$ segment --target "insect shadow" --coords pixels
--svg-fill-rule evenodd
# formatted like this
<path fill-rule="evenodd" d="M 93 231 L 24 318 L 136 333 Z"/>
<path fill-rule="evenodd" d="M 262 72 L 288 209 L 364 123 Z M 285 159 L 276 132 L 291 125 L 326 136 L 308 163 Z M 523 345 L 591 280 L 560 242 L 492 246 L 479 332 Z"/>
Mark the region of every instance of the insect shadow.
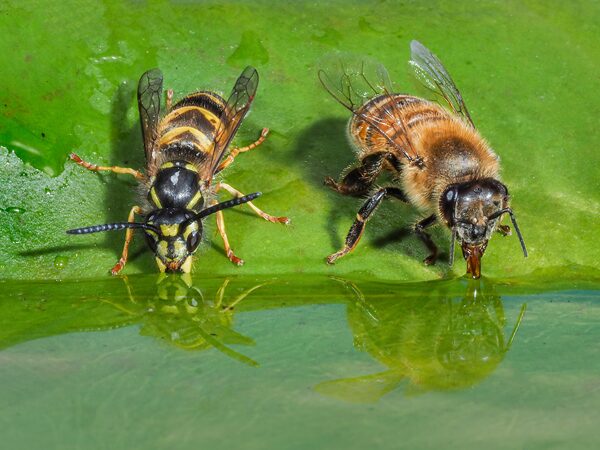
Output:
<path fill-rule="evenodd" d="M 114 166 L 130 167 L 143 170 L 145 166 L 144 152 L 136 101 L 137 89 L 137 80 L 124 80 L 120 84 L 113 97 L 110 114 L 110 135 L 111 149 L 109 159 L 109 165 Z M 97 175 L 106 179 L 106 188 L 104 202 L 104 209 L 106 213 L 106 223 L 126 222 L 130 210 L 137 200 L 138 195 L 138 183 L 131 177 L 124 175 L 119 176 L 111 173 Z M 153 266 L 150 258 L 138 257 L 144 254 L 145 245 L 142 234 L 138 234 L 133 240 L 130 251 L 131 255 L 129 263 L 149 269 Z M 120 258 L 125 236 L 124 232 L 114 232 L 105 234 L 104 246 L 114 250 L 115 262 Z M 128 113 L 133 107 L 136 119 L 132 125 L 128 119 Z"/>
<path fill-rule="evenodd" d="M 327 230 L 331 243 L 331 249 L 324 249 L 324 255 L 331 250 L 340 248 L 343 244 L 343 239 L 365 199 L 341 195 L 324 185 L 324 179 L 328 176 L 338 179 L 341 173 L 357 164 L 356 153 L 347 139 L 347 119 L 335 118 L 326 118 L 312 124 L 300 134 L 294 154 L 296 161 L 303 161 L 306 174 L 306 180 L 318 188 L 323 190 L 332 206 L 329 213 Z M 408 255 L 416 254 L 413 248 L 421 249 L 418 255 L 425 252 L 413 238 L 412 226 L 419 216 L 414 209 L 391 198 L 382 204 L 367 226 L 365 235 L 375 247 L 386 247 L 393 243 L 402 242 L 400 251 Z M 388 185 L 392 182 L 383 173 L 378 181 L 378 185 Z"/>

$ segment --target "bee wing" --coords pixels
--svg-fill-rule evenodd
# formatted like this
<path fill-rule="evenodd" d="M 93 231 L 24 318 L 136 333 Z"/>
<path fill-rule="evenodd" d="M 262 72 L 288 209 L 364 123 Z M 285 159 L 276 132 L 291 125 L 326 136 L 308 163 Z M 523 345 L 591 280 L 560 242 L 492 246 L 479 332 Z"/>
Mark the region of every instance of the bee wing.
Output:
<path fill-rule="evenodd" d="M 414 40 L 410 43 L 411 53 L 411 59 L 409 63 L 413 70 L 416 76 L 426 88 L 432 91 L 437 95 L 443 97 L 453 111 L 467 121 L 470 125 L 474 126 L 473 122 L 460 92 L 449 74 L 439 59 L 426 47 L 418 41 Z"/>
<path fill-rule="evenodd" d="M 367 123 L 387 140 L 390 145 L 397 149 L 410 161 L 416 161 L 420 159 L 409 140 L 402 114 L 392 94 L 393 88 L 386 68 L 379 62 L 362 57 L 358 58 L 345 55 L 325 61 L 326 66 L 321 67 L 318 73 L 319 79 L 324 87 L 338 102 Z M 389 101 L 379 102 L 367 111 L 362 110 L 362 106 L 374 98 L 388 95 Z M 409 148 L 405 148 L 393 139 L 383 130 L 391 128 L 393 136 L 404 135 Z"/>
<path fill-rule="evenodd" d="M 160 118 L 160 103 L 162 94 L 163 82 L 163 76 L 161 71 L 155 68 L 144 73 L 139 80 L 138 89 L 138 105 L 146 158 L 147 166 L 151 166 L 154 159 L 153 148 L 154 142 L 157 136 L 157 128 Z"/>
<path fill-rule="evenodd" d="M 211 162 L 209 166 L 211 175 L 215 172 L 228 147 L 243 119 L 249 110 L 256 93 L 259 79 L 258 73 L 254 67 L 247 66 L 238 78 L 235 84 L 231 94 L 220 117 L 220 121 L 219 126 L 215 133 L 214 144 L 214 149 L 212 153 Z"/>

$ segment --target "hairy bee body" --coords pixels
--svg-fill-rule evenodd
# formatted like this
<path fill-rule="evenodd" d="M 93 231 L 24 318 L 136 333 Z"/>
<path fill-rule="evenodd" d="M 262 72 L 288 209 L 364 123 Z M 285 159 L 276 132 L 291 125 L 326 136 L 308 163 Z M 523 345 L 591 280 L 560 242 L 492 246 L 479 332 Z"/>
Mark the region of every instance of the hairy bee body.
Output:
<path fill-rule="evenodd" d="M 425 229 L 439 222 L 447 226 L 452 233 L 449 262 L 453 262 L 455 241 L 460 241 L 468 272 L 474 279 L 480 276 L 480 261 L 494 230 L 509 235 L 510 227 L 499 224 L 502 214 L 509 214 L 525 257 L 528 253 L 509 202 L 508 188 L 499 180 L 499 159 L 484 139 L 479 135 L 460 92 L 442 63 L 431 51 L 417 41 L 412 41 L 410 65 L 428 90 L 444 101 L 448 108 L 418 97 L 395 93 L 385 66 L 366 58 L 358 60 L 334 58 L 332 66 L 327 67 L 329 60 L 319 72 L 319 78 L 327 91 L 343 106 L 353 113 L 348 128 L 348 135 L 358 154 L 359 165 L 344 172 L 339 182 L 328 176 L 324 183 L 340 194 L 367 198 L 360 209 L 347 235 L 344 247 L 326 258 L 330 265 L 353 250 L 363 234 L 366 223 L 383 199 L 392 197 L 415 206 L 428 215 L 413 226 L 415 233 L 428 249 L 430 254 L 423 260 L 427 264 L 435 264 L 439 250 Z M 377 184 L 379 175 L 385 171 L 392 172 L 393 185 L 382 187 Z"/>
<path fill-rule="evenodd" d="M 455 115 L 451 115 L 439 105 L 417 97 L 399 94 L 377 96 L 361 107 L 350 119 L 348 133 L 358 153 L 359 159 L 381 152 L 392 152 L 402 164 L 399 166 L 386 161 L 383 169 L 390 171 L 411 203 L 424 212 L 437 213 L 439 219 L 443 221 L 442 213 L 439 209 L 439 198 L 448 185 L 480 179 L 490 178 L 499 179 L 499 161 L 497 156 L 477 131 Z M 409 142 L 422 161 L 421 165 L 410 164 L 403 155 L 398 151 L 398 147 L 407 148 Z M 389 119 L 381 116 L 392 109 L 398 115 L 405 125 L 402 133 L 390 124 Z M 377 127 L 387 134 L 399 147 L 394 146 L 369 123 L 361 117 L 381 118 Z"/>

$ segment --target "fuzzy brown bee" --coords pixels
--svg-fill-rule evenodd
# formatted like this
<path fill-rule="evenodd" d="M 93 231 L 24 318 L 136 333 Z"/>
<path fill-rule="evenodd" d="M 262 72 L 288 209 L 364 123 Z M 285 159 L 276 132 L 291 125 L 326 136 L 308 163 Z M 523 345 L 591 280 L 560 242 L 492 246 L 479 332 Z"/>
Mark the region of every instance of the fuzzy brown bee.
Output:
<path fill-rule="evenodd" d="M 166 115 L 161 118 L 161 104 L 163 77 L 160 70 L 154 69 L 143 74 L 138 85 L 138 102 L 146 159 L 146 173 L 129 168 L 100 166 L 86 162 L 73 153 L 70 159 L 90 170 L 130 174 L 140 181 L 144 196 L 140 206 L 134 206 L 130 211 L 128 222 L 87 227 L 66 231 L 70 234 L 84 234 L 113 230 L 127 229 L 122 256 L 111 272 L 115 275 L 121 271 L 127 261 L 129 244 L 133 236 L 133 230 L 140 228 L 144 230 L 148 244 L 156 256 L 156 262 L 161 272 L 190 272 L 193 254 L 201 240 L 203 228 L 201 219 L 216 212 L 217 228 L 223 240 L 226 253 L 231 261 L 240 266 L 244 262 L 232 252 L 226 233 L 222 210 L 245 202 L 261 217 L 271 222 L 288 223 L 289 218 L 270 216 L 251 203 L 260 193 L 245 195 L 224 182 L 213 183 L 214 176 L 230 165 L 238 154 L 251 150 L 261 144 L 269 131 L 263 128 L 260 138 L 251 145 L 230 150 L 224 159 L 230 143 L 253 101 L 258 85 L 258 73 L 253 67 L 247 67 L 239 77 L 227 102 L 213 92 L 203 91 L 190 94 L 172 106 L 172 90 L 167 93 Z M 218 204 L 217 193 L 223 188 L 236 198 Z M 144 222 L 135 222 L 135 214 L 144 217 Z"/>
<path fill-rule="evenodd" d="M 450 265 L 453 261 L 455 239 L 461 242 L 463 255 L 467 263 L 467 271 L 474 279 L 480 276 L 481 260 L 493 231 L 510 234 L 510 227 L 499 224 L 502 214 L 509 214 L 525 256 L 527 251 L 513 212 L 509 207 L 508 189 L 499 179 L 499 159 L 476 129 L 461 95 L 442 63 L 421 43 L 412 40 L 410 64 L 423 84 L 446 102 L 450 111 L 436 103 L 413 96 L 393 93 L 387 70 L 380 64 L 362 61 L 337 60 L 333 66 L 319 70 L 319 77 L 326 90 L 340 103 L 353 113 L 348 130 L 348 134 L 358 153 L 360 165 L 346 173 L 339 183 L 329 177 L 324 182 L 340 194 L 356 196 L 368 196 L 348 234 L 343 248 L 326 259 L 331 264 L 354 249 L 363 233 L 366 222 L 383 199 L 390 196 L 415 206 L 429 215 L 415 225 L 415 231 L 431 253 L 423 260 L 427 264 L 435 263 L 439 251 L 425 229 L 439 221 L 444 223 L 451 231 Z M 373 193 L 373 185 L 383 171 L 390 172 L 395 182 L 392 186 L 380 188 Z"/>

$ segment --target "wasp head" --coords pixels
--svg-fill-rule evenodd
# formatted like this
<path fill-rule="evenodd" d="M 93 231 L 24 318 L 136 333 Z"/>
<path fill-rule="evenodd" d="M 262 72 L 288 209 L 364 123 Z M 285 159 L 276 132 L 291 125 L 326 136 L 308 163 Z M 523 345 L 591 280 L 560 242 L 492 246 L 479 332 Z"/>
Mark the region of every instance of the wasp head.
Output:
<path fill-rule="evenodd" d="M 189 273 L 191 269 L 192 255 L 197 248 L 202 236 L 202 225 L 200 220 L 196 218 L 196 213 L 190 210 L 171 208 L 166 208 L 152 212 L 147 216 L 146 223 L 149 227 L 145 231 L 148 244 L 155 254 L 157 264 L 161 272 L 180 272 Z"/>
<path fill-rule="evenodd" d="M 497 225 L 502 214 L 509 213 L 514 226 L 520 240 L 525 256 L 527 255 L 523 240 L 511 210 L 508 206 L 509 195 L 506 186 L 499 181 L 491 178 L 450 185 L 444 192 L 440 200 L 440 209 L 446 223 L 452 230 L 453 236 L 453 246 L 455 237 L 461 243 L 463 256 L 467 263 L 467 273 L 471 274 L 473 278 L 479 278 L 481 270 L 481 261 L 490 238 Z M 451 251 L 451 261 L 453 254 L 453 247 Z"/>
<path fill-rule="evenodd" d="M 193 211 L 181 208 L 164 208 L 153 211 L 147 215 L 145 222 L 125 222 L 97 225 L 67 230 L 67 234 L 74 234 L 78 235 L 125 229 L 144 229 L 148 243 L 156 256 L 156 261 L 161 272 L 182 272 L 187 273 L 191 272 L 192 255 L 198 246 L 202 235 L 202 219 L 219 211 L 249 202 L 261 195 L 260 191 L 251 194 L 215 204 L 202 210 L 197 213 Z"/>

